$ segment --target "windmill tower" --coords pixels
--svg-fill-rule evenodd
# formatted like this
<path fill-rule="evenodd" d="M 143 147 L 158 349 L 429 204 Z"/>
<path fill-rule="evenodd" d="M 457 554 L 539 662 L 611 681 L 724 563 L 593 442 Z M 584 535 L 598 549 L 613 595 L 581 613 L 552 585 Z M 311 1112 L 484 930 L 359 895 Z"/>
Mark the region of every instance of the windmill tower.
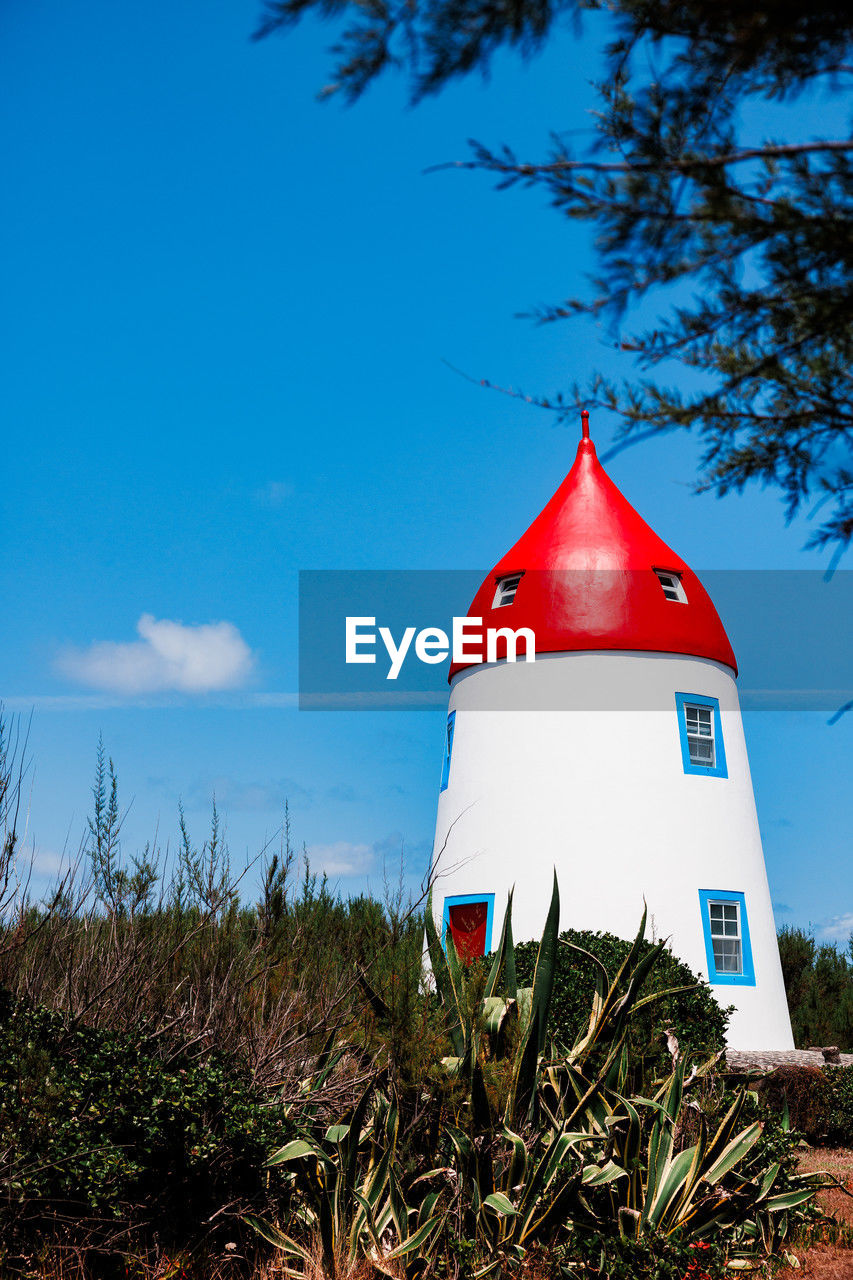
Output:
<path fill-rule="evenodd" d="M 708 979 L 720 1004 L 737 1006 L 728 1030 L 731 1047 L 788 1050 L 793 1044 L 737 692 L 735 656 L 720 618 L 697 576 L 648 526 L 607 476 L 596 455 L 584 412 L 583 433 L 572 470 L 542 512 L 482 583 L 468 614 L 485 628 L 533 631 L 536 661 L 506 659 L 512 643 L 501 637 L 491 653 L 469 640 L 466 659 L 451 665 L 449 709 L 432 866 L 434 912 L 443 936 L 449 928 L 460 954 L 474 956 L 491 950 L 509 889 L 514 886 L 513 929 L 518 939 L 538 938 L 548 906 L 554 867 L 561 887 L 562 925 L 633 937 L 645 898 L 657 936 L 668 936 L 673 953 Z"/>

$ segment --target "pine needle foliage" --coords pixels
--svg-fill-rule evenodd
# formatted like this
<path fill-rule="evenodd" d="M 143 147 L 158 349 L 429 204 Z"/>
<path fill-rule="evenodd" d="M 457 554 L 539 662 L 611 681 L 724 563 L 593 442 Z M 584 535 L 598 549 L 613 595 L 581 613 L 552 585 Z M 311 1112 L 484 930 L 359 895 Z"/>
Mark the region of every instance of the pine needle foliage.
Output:
<path fill-rule="evenodd" d="M 341 25 L 333 80 L 323 91 L 355 101 L 380 74 L 395 66 L 407 75 L 415 102 L 471 71 L 487 72 L 496 50 L 508 46 L 529 57 L 569 18 L 578 24 L 584 9 L 606 10 L 611 27 L 595 134 L 586 150 L 577 150 L 577 131 L 554 135 L 545 159 L 520 158 L 511 147 L 472 143 L 472 157 L 456 166 L 494 173 L 500 188 L 522 184 L 545 194 L 559 215 L 592 224 L 600 268 L 588 294 L 538 307 L 532 314 L 541 324 L 581 317 L 603 322 L 610 342 L 626 355 L 626 375 L 616 379 L 599 373 L 553 396 L 515 395 L 574 421 L 578 403 L 610 409 L 622 419 L 616 441 L 620 447 L 673 430 L 689 430 L 702 444 L 698 489 L 723 494 L 757 481 L 780 489 L 789 519 L 804 502 L 822 514 L 808 545 L 829 548 L 836 559 L 853 537 L 853 342 L 849 301 L 853 263 L 853 140 L 841 109 L 852 72 L 853 10 L 836 0 L 769 0 L 755 8 L 727 0 L 512 0 L 370 0 L 268 0 L 257 37 L 285 29 L 312 10 Z M 775 136 L 774 126 L 788 132 L 791 118 L 774 114 L 774 106 L 807 96 L 826 104 L 826 128 L 818 137 Z"/>

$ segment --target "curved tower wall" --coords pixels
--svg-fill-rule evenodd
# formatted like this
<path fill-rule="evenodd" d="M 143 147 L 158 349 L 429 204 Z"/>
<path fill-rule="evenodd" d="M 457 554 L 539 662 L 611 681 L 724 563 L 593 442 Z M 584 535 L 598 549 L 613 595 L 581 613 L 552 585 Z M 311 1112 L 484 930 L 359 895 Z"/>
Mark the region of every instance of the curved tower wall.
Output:
<path fill-rule="evenodd" d="M 513 929 L 517 941 L 540 937 L 556 866 L 561 894 L 561 927 L 600 930 L 633 937 L 646 899 L 649 913 L 647 936 L 668 937 L 674 954 L 709 979 L 719 1004 L 737 1006 L 729 1026 L 729 1045 L 739 1049 L 788 1049 L 793 1045 L 735 680 L 729 667 L 707 659 L 647 652 L 582 651 L 540 655 L 535 661 L 471 666 L 456 674 L 451 684 L 452 749 L 439 801 L 433 861 L 433 899 L 437 925 L 442 928 L 447 898 L 494 896 L 491 943 L 496 943 L 509 888 L 514 886 Z M 753 980 L 714 983 L 710 968 L 707 904 L 701 897 L 742 894 Z M 718 701 L 727 777 L 686 771 L 678 694 Z"/>

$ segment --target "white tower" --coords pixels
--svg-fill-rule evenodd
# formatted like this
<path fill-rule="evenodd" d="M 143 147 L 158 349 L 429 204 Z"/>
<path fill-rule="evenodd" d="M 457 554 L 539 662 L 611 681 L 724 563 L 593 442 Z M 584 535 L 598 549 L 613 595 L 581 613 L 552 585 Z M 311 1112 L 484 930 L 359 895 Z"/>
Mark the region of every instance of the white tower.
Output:
<path fill-rule="evenodd" d="M 438 929 L 450 929 L 460 954 L 481 955 L 495 945 L 507 894 L 514 885 L 513 929 L 516 939 L 538 938 L 546 915 L 555 866 L 561 891 L 562 925 L 634 936 L 645 898 L 657 937 L 669 936 L 673 953 L 709 980 L 720 1005 L 735 1005 L 728 1036 L 731 1048 L 781 1050 L 793 1045 L 736 686 L 737 663 L 722 623 L 697 576 L 647 525 L 606 475 L 597 458 L 584 413 L 582 441 L 568 477 L 535 521 L 481 585 L 468 615 L 487 628 L 528 628 L 535 633 L 536 661 L 507 661 L 505 642 L 490 661 L 469 642 L 469 659 L 451 666 L 449 714 L 433 858 L 433 901 Z"/>

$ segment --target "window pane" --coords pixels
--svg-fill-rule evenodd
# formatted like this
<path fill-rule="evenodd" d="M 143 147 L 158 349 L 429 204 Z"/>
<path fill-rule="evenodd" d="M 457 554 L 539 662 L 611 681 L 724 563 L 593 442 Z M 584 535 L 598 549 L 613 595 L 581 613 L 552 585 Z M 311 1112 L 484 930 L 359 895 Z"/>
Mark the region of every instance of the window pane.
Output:
<path fill-rule="evenodd" d="M 710 917 L 712 921 L 717 920 L 723 920 L 723 908 L 722 904 L 714 903 L 710 903 Z"/>
<path fill-rule="evenodd" d="M 685 707 L 685 713 L 688 729 L 692 732 L 696 732 L 701 733 L 706 736 L 710 736 L 711 732 L 711 709 L 689 705 Z"/>
<path fill-rule="evenodd" d="M 668 601 L 686 602 L 686 596 L 683 585 L 678 575 L 673 573 L 668 573 L 656 570 L 656 573 L 665 597 Z"/>
<path fill-rule="evenodd" d="M 688 734 L 688 744 L 689 756 L 691 763 L 709 766 L 713 766 L 714 758 L 713 743 L 705 739 L 696 737 Z"/>
<path fill-rule="evenodd" d="M 735 921 L 726 920 L 724 926 L 724 931 L 726 936 L 737 937 L 739 932 L 737 922 Z"/>
<path fill-rule="evenodd" d="M 522 575 L 519 574 L 506 577 L 498 581 L 492 607 L 499 607 L 510 604 L 513 602 Z"/>
<path fill-rule="evenodd" d="M 722 973 L 738 974 L 742 972 L 741 949 L 740 941 L 735 939 L 715 939 L 713 941 L 714 962 L 717 972 Z"/>

